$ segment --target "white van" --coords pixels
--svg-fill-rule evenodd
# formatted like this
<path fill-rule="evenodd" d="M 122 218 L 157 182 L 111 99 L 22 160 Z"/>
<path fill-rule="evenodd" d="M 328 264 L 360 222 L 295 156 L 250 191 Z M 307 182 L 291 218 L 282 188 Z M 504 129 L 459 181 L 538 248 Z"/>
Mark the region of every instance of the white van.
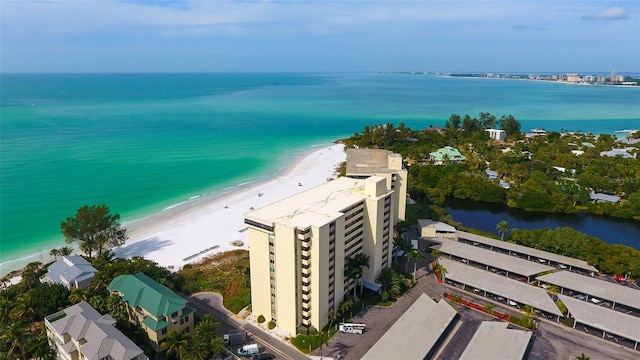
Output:
<path fill-rule="evenodd" d="M 238 355 L 245 356 L 247 356 L 256 355 L 260 353 L 258 346 L 258 344 L 254 343 L 255 344 L 250 344 L 242 346 L 242 347 L 237 350 Z"/>
<path fill-rule="evenodd" d="M 366 328 L 365 324 L 344 323 L 339 325 L 339 331 L 343 333 L 363 334 Z"/>
<path fill-rule="evenodd" d="M 603 301 L 597 298 L 592 298 L 589 300 L 595 304 L 599 304 Z"/>

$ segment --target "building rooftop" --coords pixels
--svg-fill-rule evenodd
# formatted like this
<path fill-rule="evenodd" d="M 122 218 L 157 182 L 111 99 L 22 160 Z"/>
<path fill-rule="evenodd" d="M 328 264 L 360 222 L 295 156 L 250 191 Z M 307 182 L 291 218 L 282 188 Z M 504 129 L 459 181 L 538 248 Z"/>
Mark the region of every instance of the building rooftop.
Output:
<path fill-rule="evenodd" d="M 309 226 L 322 226 L 333 221 L 343 215 L 342 211 L 348 207 L 367 198 L 365 194 L 365 181 L 385 181 L 380 177 L 372 176 L 365 180 L 342 177 L 328 182 L 245 214 L 246 219 L 253 220 L 271 226 L 276 223 L 284 224 L 291 227 L 305 228 Z"/>
<path fill-rule="evenodd" d="M 387 173 L 391 172 L 389 164 L 389 157 L 394 157 L 401 158 L 401 155 L 392 152 L 387 150 L 377 149 L 356 149 L 350 148 L 345 152 L 347 153 L 346 168 L 346 174 L 366 174 L 370 175 L 376 173 Z"/>
<path fill-rule="evenodd" d="M 98 271 L 86 260 L 82 256 L 73 255 L 71 256 L 64 256 L 56 261 L 47 268 L 47 273 L 45 276 L 52 282 L 64 285 L 68 287 L 70 283 L 75 280 L 79 282 L 92 278 Z"/>
<path fill-rule="evenodd" d="M 624 149 L 613 149 L 609 151 L 604 151 L 600 152 L 600 157 L 604 156 L 613 157 L 620 156 L 624 158 L 636 158 Z"/>
<path fill-rule="evenodd" d="M 425 358 L 453 320 L 457 313 L 444 299 L 436 302 L 423 293 L 370 349 L 363 357 L 362 360 L 389 359 L 396 359 L 400 358 L 408 360 L 421 360 Z"/>
<path fill-rule="evenodd" d="M 596 305 L 564 295 L 559 295 L 559 299 L 566 305 L 568 310 L 577 322 L 635 341 L 640 341 L 640 318 L 636 317 Z"/>
<path fill-rule="evenodd" d="M 440 161 L 447 159 L 450 161 L 461 161 L 466 159 L 457 149 L 450 146 L 447 146 L 430 153 L 430 156 L 434 158 L 435 160 Z"/>
<path fill-rule="evenodd" d="M 483 321 L 477 330 L 459 359 L 462 360 L 510 359 L 513 360 L 524 358 L 526 350 L 532 336 L 532 332 L 508 328 L 508 323 L 497 321 Z"/>
<path fill-rule="evenodd" d="M 619 304 L 637 309 L 640 309 L 640 291 L 615 283 L 613 283 L 566 271 L 561 271 L 538 277 L 538 280 L 561 287 L 586 294 L 604 300 L 612 301 Z"/>
<path fill-rule="evenodd" d="M 474 246 L 465 244 L 452 239 L 438 238 L 442 245 L 432 246 L 444 254 L 449 254 L 478 263 L 524 276 L 532 276 L 547 271 L 555 269 L 547 265 L 541 264 L 523 259 Z"/>
<path fill-rule="evenodd" d="M 590 271 L 597 271 L 599 270 L 590 265 L 585 261 L 536 249 L 521 245 L 511 243 L 466 232 L 458 231 L 457 234 L 458 238 L 461 238 L 491 246 L 498 247 L 503 249 L 517 252 L 523 254 L 533 256 L 537 258 L 544 259 L 574 267 Z"/>
<path fill-rule="evenodd" d="M 106 288 L 110 291 L 117 291 L 122 294 L 122 299 L 134 308 L 139 306 L 157 318 L 163 315 L 168 316 L 186 307 L 187 301 L 163 285 L 153 280 L 143 273 L 138 273 L 134 275 L 129 274 L 116 276 Z"/>
<path fill-rule="evenodd" d="M 114 327 L 116 321 L 109 315 L 102 315 L 87 302 L 81 302 L 45 318 L 53 329 L 60 335 L 68 334 L 72 338 L 81 343 L 81 348 L 77 349 L 73 341 L 69 341 L 63 346 L 68 353 L 78 350 L 83 354 L 85 359 L 92 360 L 100 360 L 108 357 L 115 360 L 128 360 L 141 356 L 145 358 L 143 351 L 132 341 Z"/>
<path fill-rule="evenodd" d="M 428 227 L 432 227 L 436 229 L 436 231 L 441 232 L 457 232 L 456 228 L 452 226 L 442 222 L 428 219 L 420 219 L 419 218 L 418 223 L 421 228 Z"/>
<path fill-rule="evenodd" d="M 446 270 L 445 278 L 458 282 L 466 284 L 473 287 L 490 293 L 523 304 L 528 305 L 551 314 L 560 316 L 561 314 L 559 310 L 549 295 L 544 289 L 502 276 L 451 260 L 444 258 L 440 258 L 439 262 Z"/>
<path fill-rule="evenodd" d="M 595 201 L 601 201 L 608 202 L 617 203 L 621 198 L 617 196 L 600 193 L 590 193 L 589 196 L 590 196 L 590 200 Z"/>

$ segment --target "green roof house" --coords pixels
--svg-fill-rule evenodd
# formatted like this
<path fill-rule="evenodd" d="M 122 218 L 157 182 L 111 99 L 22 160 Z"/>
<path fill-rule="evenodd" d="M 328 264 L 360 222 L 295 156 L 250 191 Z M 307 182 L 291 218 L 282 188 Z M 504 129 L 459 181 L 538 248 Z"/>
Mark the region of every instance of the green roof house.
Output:
<path fill-rule="evenodd" d="M 444 164 L 448 162 L 453 162 L 451 163 L 460 162 L 466 160 L 466 159 L 457 149 L 450 146 L 446 146 L 446 147 L 438 149 L 438 150 L 429 154 L 431 159 L 436 165 L 440 165 Z"/>
<path fill-rule="evenodd" d="M 186 300 L 163 285 L 153 280 L 143 273 L 138 273 L 134 275 L 119 275 L 113 279 L 107 288 L 112 293 L 118 294 L 126 304 L 130 321 L 139 324 L 147 333 L 158 350 L 167 333 L 178 330 L 188 333 L 194 329 L 194 309 L 188 306 Z"/>

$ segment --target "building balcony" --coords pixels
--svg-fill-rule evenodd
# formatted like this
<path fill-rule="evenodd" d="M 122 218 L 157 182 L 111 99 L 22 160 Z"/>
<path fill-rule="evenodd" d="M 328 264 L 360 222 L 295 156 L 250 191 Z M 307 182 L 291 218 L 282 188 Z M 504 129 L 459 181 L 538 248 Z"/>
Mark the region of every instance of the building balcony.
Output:
<path fill-rule="evenodd" d="M 303 288 L 309 288 L 310 291 L 311 281 L 309 280 L 303 280 L 302 283 Z"/>

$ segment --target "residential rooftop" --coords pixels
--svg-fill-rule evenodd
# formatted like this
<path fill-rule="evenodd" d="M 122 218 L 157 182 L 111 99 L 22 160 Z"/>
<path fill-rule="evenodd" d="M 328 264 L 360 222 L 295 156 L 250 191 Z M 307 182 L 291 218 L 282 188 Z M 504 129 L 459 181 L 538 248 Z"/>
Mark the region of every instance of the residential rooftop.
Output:
<path fill-rule="evenodd" d="M 70 256 L 64 256 L 57 260 L 48 267 L 46 275 L 43 278 L 47 281 L 59 284 L 62 284 L 69 288 L 76 283 L 80 287 L 86 287 L 94 276 L 98 271 L 86 260 L 82 256 L 72 255 Z"/>
<path fill-rule="evenodd" d="M 544 289 L 502 276 L 451 260 L 444 258 L 440 258 L 439 262 L 446 270 L 445 278 L 471 286 L 474 288 L 508 299 L 521 304 L 529 305 L 535 308 L 554 315 L 561 316 L 561 313 L 549 295 Z"/>
<path fill-rule="evenodd" d="M 448 254 L 491 267 L 524 276 L 533 276 L 543 272 L 555 269 L 547 265 L 541 264 L 512 256 L 470 245 L 459 242 L 453 239 L 443 238 L 437 238 L 442 244 L 433 246 L 433 248 L 437 249 L 443 254 Z"/>
<path fill-rule="evenodd" d="M 150 278 L 143 273 L 138 273 L 133 275 L 129 274 L 116 276 L 107 287 L 109 291 L 116 291 L 122 294 L 122 299 L 134 308 L 139 306 L 157 318 L 163 316 L 169 316 L 173 313 L 185 308 L 187 301 L 163 285 Z"/>
<path fill-rule="evenodd" d="M 508 328 L 508 323 L 497 321 L 483 321 L 477 330 L 462 354 L 459 360 L 513 359 L 523 359 L 532 336 L 532 332 Z"/>
<path fill-rule="evenodd" d="M 453 308 L 443 299 L 437 303 L 424 293 L 420 296 L 371 348 L 363 357 L 362 360 L 389 359 L 422 360 L 427 356 L 457 315 L 457 311 Z"/>
<path fill-rule="evenodd" d="M 147 359 L 142 350 L 132 341 L 113 326 L 117 322 L 109 315 L 102 315 L 87 302 L 82 302 L 48 316 L 45 319 L 56 333 L 62 336 L 67 335 L 80 344 L 80 349 L 77 348 L 73 340 L 59 345 L 69 354 L 78 351 L 88 360 L 99 360 L 107 358 L 115 360 Z"/>
<path fill-rule="evenodd" d="M 582 293 L 604 300 L 612 301 L 619 304 L 640 310 L 640 291 L 621 285 L 617 283 L 613 283 L 594 278 L 589 277 L 566 271 L 559 271 L 554 273 L 541 276 L 537 278 L 540 281 Z"/>

